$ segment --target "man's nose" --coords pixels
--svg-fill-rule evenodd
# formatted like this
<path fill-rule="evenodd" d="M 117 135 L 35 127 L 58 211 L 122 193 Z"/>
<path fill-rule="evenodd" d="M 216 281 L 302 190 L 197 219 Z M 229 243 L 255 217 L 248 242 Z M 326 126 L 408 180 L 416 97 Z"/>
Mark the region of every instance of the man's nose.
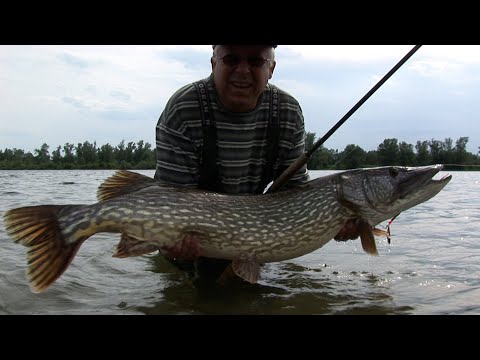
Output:
<path fill-rule="evenodd" d="M 237 65 L 235 70 L 237 71 L 246 73 L 251 72 L 251 67 L 248 62 L 248 59 L 246 58 L 242 58 L 239 64 Z"/>

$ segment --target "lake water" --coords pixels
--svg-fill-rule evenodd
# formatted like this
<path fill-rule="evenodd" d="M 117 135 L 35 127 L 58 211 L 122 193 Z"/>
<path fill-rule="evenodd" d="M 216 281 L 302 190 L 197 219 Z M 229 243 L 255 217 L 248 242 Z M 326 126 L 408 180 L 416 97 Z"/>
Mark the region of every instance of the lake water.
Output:
<path fill-rule="evenodd" d="M 112 257 L 119 239 L 119 234 L 96 234 L 84 243 L 66 272 L 45 292 L 36 295 L 30 291 L 25 274 L 26 264 L 26 248 L 13 242 L 7 235 L 0 220 L 0 314 L 480 314 L 480 172 L 448 172 L 454 176 L 449 184 L 434 198 L 400 214 L 393 223 L 391 229 L 391 245 L 384 238 L 377 238 L 379 257 L 372 257 L 363 252 L 359 240 L 344 242 L 331 241 L 322 248 L 302 257 L 282 262 L 269 263 L 262 267 L 261 278 L 258 284 L 238 284 L 222 287 L 196 288 L 185 274 L 155 254 L 122 259 Z M 96 189 L 114 170 L 0 171 L 0 215 L 10 208 L 30 205 L 51 204 L 86 204 L 96 202 Z M 327 171 L 310 171 L 313 178 L 331 173 Z M 151 176 L 155 174 L 152 170 L 138 172 Z"/>

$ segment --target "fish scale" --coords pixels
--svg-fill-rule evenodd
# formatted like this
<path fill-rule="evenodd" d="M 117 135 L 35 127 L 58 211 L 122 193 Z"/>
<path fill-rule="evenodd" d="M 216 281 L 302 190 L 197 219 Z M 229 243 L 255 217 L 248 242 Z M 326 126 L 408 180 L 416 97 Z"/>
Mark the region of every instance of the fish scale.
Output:
<path fill-rule="evenodd" d="M 207 192 L 182 192 L 154 185 L 130 195 L 116 198 L 107 201 L 85 206 L 73 212 L 69 209 L 65 215 L 59 213 L 58 220 L 63 235 L 68 242 L 102 232 L 126 232 L 130 235 L 161 247 L 174 245 L 186 233 L 193 231 L 206 235 L 201 244 L 203 257 L 219 257 L 232 260 L 244 252 L 255 252 L 257 259 L 262 262 L 280 261 L 292 256 L 299 256 L 312 249 L 323 246 L 326 236 L 318 237 L 317 234 L 327 232 L 328 241 L 338 232 L 348 214 L 344 213 L 346 209 L 336 200 L 336 191 L 319 192 L 314 188 L 301 191 L 288 192 L 288 202 L 280 196 L 264 195 L 265 200 L 250 196 L 240 196 L 232 203 L 231 196 Z M 146 205 L 144 200 L 136 197 L 145 195 L 156 200 Z M 305 208 L 304 199 L 309 199 L 314 208 Z M 188 216 L 186 210 L 191 214 L 202 214 L 195 217 Z"/>

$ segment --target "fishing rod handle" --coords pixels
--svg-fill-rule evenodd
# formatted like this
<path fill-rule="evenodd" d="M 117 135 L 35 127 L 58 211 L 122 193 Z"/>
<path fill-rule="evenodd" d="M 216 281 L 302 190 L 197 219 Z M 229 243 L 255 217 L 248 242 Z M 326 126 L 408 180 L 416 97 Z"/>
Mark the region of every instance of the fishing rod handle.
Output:
<path fill-rule="evenodd" d="M 309 158 L 306 152 L 305 152 L 291 164 L 289 166 L 273 183 L 266 192 L 267 193 L 273 192 L 277 190 L 290 179 L 291 179 L 294 174 L 306 164 Z"/>

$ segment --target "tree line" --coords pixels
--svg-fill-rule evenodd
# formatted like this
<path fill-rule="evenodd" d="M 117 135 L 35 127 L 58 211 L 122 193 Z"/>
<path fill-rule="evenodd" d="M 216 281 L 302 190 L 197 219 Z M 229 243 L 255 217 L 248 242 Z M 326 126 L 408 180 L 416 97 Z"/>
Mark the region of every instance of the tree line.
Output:
<path fill-rule="evenodd" d="M 467 151 L 468 137 L 461 137 L 454 142 L 451 138 L 447 138 L 442 141 L 433 139 L 429 140 L 417 141 L 415 145 L 409 144 L 394 138 L 385 139 L 375 150 L 366 151 L 356 144 L 348 144 L 343 151 L 328 149 L 322 146 L 313 153 L 307 164 L 308 168 L 312 170 L 331 169 L 348 169 L 366 167 L 394 165 L 409 166 L 420 166 L 432 164 L 445 164 L 445 170 L 479 170 L 480 164 L 480 146 L 478 154 L 473 154 Z M 44 143 L 32 153 L 17 148 L 0 150 L 0 169 L 155 169 L 155 150 L 150 143 L 142 141 L 124 143 L 123 139 L 118 145 L 114 146 L 108 144 L 97 146 L 96 142 L 85 141 L 76 145 L 69 143 L 57 147 L 50 152 L 50 146 Z M 316 133 L 306 132 L 306 150 L 311 149 L 316 140 Z"/>
<path fill-rule="evenodd" d="M 307 164 L 308 169 L 348 169 L 366 167 L 395 165 L 406 166 L 421 166 L 433 164 L 445 164 L 444 170 L 480 170 L 480 146 L 477 155 L 467 151 L 468 137 L 460 137 L 455 142 L 450 138 L 446 138 L 442 141 L 436 139 L 417 141 L 415 145 L 409 144 L 394 138 L 388 138 L 378 145 L 377 150 L 366 151 L 359 146 L 354 144 L 347 145 L 343 151 L 333 150 L 320 146 L 312 155 Z M 315 141 L 315 133 L 307 133 L 306 142 L 306 149 L 312 148 Z"/>
<path fill-rule="evenodd" d="M 131 141 L 126 144 L 124 139 L 115 147 L 108 143 L 104 145 L 98 146 L 95 141 L 92 143 L 88 141 L 83 142 L 76 145 L 69 143 L 59 146 L 50 152 L 50 146 L 44 142 L 39 148 L 34 150 L 34 154 L 20 149 L 10 149 L 0 150 L 0 169 L 155 169 L 155 149 L 152 149 L 151 144 L 142 140 L 135 142 Z"/>

